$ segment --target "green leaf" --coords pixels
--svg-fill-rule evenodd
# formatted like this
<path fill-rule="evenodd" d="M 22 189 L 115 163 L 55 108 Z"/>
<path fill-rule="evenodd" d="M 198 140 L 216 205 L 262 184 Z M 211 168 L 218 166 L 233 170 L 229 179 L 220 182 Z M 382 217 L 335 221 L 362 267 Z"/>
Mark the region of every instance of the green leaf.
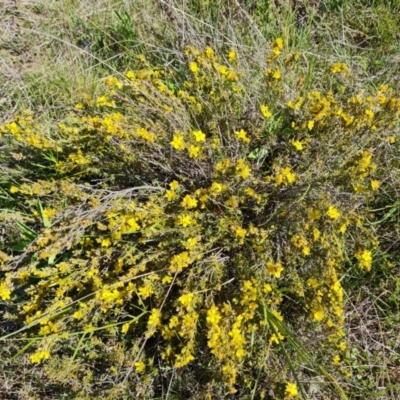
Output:
<path fill-rule="evenodd" d="M 38 199 L 37 201 L 38 211 L 42 220 L 43 225 L 45 228 L 49 228 L 51 224 L 49 220 L 46 216 L 42 207 L 40 200 Z"/>
<path fill-rule="evenodd" d="M 56 257 L 56 255 L 51 255 L 48 259 L 48 263 L 49 265 L 53 265 Z"/>
<path fill-rule="evenodd" d="M 33 339 L 29 341 L 31 342 L 29 342 L 14 355 L 10 360 L 11 361 L 17 358 L 18 357 L 31 347 L 38 339 L 36 338 Z"/>
<path fill-rule="evenodd" d="M 29 245 L 30 242 L 24 241 L 25 242 L 21 242 L 11 247 L 12 250 L 18 252 L 23 252 L 27 245 Z"/>
<path fill-rule="evenodd" d="M 16 221 L 17 225 L 20 230 L 21 236 L 25 239 L 31 242 L 37 238 L 38 234 L 33 230 L 27 226 L 23 223 L 19 221 Z"/>
<path fill-rule="evenodd" d="M 268 154 L 268 150 L 265 148 L 255 148 L 248 156 L 247 155 L 248 159 L 253 160 L 264 157 L 265 156 Z"/>
<path fill-rule="evenodd" d="M 280 133 L 280 135 L 289 135 L 293 133 L 293 129 L 292 131 L 290 128 L 287 128 L 283 129 Z"/>

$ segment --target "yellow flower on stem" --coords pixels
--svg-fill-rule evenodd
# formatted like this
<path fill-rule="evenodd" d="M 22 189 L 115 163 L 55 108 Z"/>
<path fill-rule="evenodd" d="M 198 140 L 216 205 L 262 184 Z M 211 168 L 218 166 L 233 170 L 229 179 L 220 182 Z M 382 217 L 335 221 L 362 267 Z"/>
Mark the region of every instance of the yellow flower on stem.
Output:
<path fill-rule="evenodd" d="M 329 207 L 326 214 L 332 219 L 338 219 L 341 215 L 339 211 L 333 206 L 329 206 Z"/>
<path fill-rule="evenodd" d="M 189 195 L 186 195 L 182 201 L 181 204 L 182 207 L 185 208 L 189 209 L 194 208 L 197 206 L 198 201 L 194 198 Z"/>
<path fill-rule="evenodd" d="M 184 150 L 185 148 L 185 143 L 184 143 L 182 135 L 177 134 L 173 136 L 173 140 L 170 143 L 173 148 L 177 150 Z"/>
<path fill-rule="evenodd" d="M 292 141 L 292 145 L 294 146 L 297 151 L 299 151 L 303 150 L 303 145 L 301 141 L 295 140 L 297 141 Z"/>
<path fill-rule="evenodd" d="M 197 63 L 195 62 L 191 62 L 189 66 L 190 69 L 192 73 L 197 74 L 200 70 L 200 69 Z"/>
<path fill-rule="evenodd" d="M 192 131 L 192 133 L 195 138 L 196 142 L 204 142 L 206 138 L 206 136 L 202 131 L 198 130 L 196 131 Z"/>
<path fill-rule="evenodd" d="M 240 131 L 236 131 L 235 134 L 239 139 L 246 143 L 250 142 L 250 140 L 247 136 L 247 134 L 242 128 Z"/>
<path fill-rule="evenodd" d="M 380 185 L 380 181 L 376 180 L 372 180 L 374 181 L 371 181 L 371 187 L 373 191 L 377 191 Z"/>
<path fill-rule="evenodd" d="M 269 118 L 272 117 L 272 114 L 269 109 L 268 106 L 264 105 L 261 105 L 260 109 L 262 114 L 265 118 Z"/>
<path fill-rule="evenodd" d="M 277 278 L 280 278 L 281 274 L 284 269 L 280 263 L 276 263 L 270 262 L 268 263 L 267 264 L 267 273 Z"/>
<path fill-rule="evenodd" d="M 230 63 L 231 61 L 231 63 L 235 61 L 236 59 L 236 54 L 235 50 L 231 49 L 233 50 L 230 50 L 228 54 L 228 59 Z"/>
<path fill-rule="evenodd" d="M 134 364 L 135 366 L 136 371 L 139 373 L 143 372 L 145 370 L 145 366 L 146 367 L 144 362 L 143 361 L 139 361 Z"/>
<path fill-rule="evenodd" d="M 201 148 L 198 146 L 190 145 L 189 150 L 189 157 L 192 158 L 198 158 Z"/>
<path fill-rule="evenodd" d="M 274 42 L 273 47 L 277 47 L 279 49 L 283 49 L 283 39 L 279 37 L 280 38 L 277 38 Z"/>
<path fill-rule="evenodd" d="M 8 300 L 11 298 L 11 291 L 10 289 L 5 282 L 1 282 L 3 283 L 0 283 L 0 297 L 3 301 Z"/>
<path fill-rule="evenodd" d="M 291 399 L 298 395 L 298 390 L 296 384 L 292 383 L 288 382 L 290 383 L 287 383 L 285 391 L 285 394 L 288 399 Z"/>
<path fill-rule="evenodd" d="M 177 224 L 183 226 L 183 227 L 187 227 L 193 224 L 195 224 L 196 221 L 188 214 L 183 214 L 178 217 Z"/>

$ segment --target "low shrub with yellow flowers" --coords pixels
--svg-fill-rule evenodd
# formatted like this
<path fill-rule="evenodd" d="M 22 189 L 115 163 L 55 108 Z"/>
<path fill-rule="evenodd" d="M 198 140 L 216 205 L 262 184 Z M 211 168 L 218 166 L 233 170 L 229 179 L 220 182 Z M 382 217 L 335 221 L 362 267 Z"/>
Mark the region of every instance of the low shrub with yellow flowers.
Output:
<path fill-rule="evenodd" d="M 5 318 L 15 321 L 19 328 L 1 338 L 15 341 L 20 357 L 30 357 L 30 362 L 41 368 L 51 384 L 66 385 L 82 399 L 101 392 L 113 398 L 128 393 L 135 398 L 157 396 L 172 382 L 189 382 L 205 395 L 221 396 L 227 392 L 246 399 L 250 392 L 262 398 L 272 387 L 281 398 L 296 398 L 301 390 L 282 354 L 301 364 L 290 348 L 290 332 L 298 332 L 298 338 L 319 337 L 307 347 L 315 361 L 331 358 L 325 369 L 347 373 L 343 278 L 348 270 L 368 273 L 380 258 L 380 269 L 391 262 L 383 253 L 371 220 L 371 207 L 382 192 L 392 190 L 384 185 L 392 167 L 390 155 L 398 152 L 400 99 L 385 84 L 369 92 L 358 91 L 349 67 L 341 63 L 325 66 L 326 86 L 295 91 L 288 85 L 296 77 L 300 54 L 290 54 L 279 37 L 272 45 L 269 57 L 264 62 L 262 87 L 253 95 L 250 89 L 251 71 L 242 71 L 240 58 L 235 49 L 187 48 L 180 68 L 154 66 L 141 54 L 136 69 L 106 79 L 102 96 L 82 96 L 82 101 L 51 122 L 28 110 L 0 128 L 0 141 L 8 145 L 0 160 L 8 172 L 3 179 L 7 209 L 0 212 L 7 222 L 6 249 L 0 253 L 0 297 L 7 306 Z"/>

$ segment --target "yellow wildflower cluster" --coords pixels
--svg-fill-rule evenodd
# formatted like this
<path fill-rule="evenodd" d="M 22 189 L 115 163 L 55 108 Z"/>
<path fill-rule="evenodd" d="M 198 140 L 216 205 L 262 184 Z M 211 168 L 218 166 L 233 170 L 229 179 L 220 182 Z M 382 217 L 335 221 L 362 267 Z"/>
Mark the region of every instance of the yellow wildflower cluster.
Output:
<path fill-rule="evenodd" d="M 296 175 L 289 166 L 284 168 L 277 168 L 276 174 L 275 177 L 275 182 L 277 186 L 284 184 L 290 184 L 294 183 L 296 179 Z"/>
<path fill-rule="evenodd" d="M 356 252 L 356 256 L 359 261 L 359 267 L 364 270 L 368 272 L 371 270 L 372 263 L 373 259 L 372 254 L 370 250 L 364 250 L 357 253 Z"/>
<path fill-rule="evenodd" d="M 60 114 L 50 130 L 35 116 L 27 112 L 0 127 L 0 141 L 7 141 L 4 183 L 7 212 L 1 210 L 8 254 L 0 252 L 0 300 L 12 303 L 12 316 L 25 327 L 10 334 L 16 343 L 29 337 L 44 339 L 46 345 L 31 355 L 31 361 L 38 364 L 51 357 L 58 366 L 76 349 L 74 359 L 85 372 L 104 356 L 116 371 L 131 371 L 139 385 L 135 396 L 140 398 L 148 377 L 173 369 L 179 375 L 181 368 L 200 361 L 233 393 L 240 387 L 242 397 L 246 397 L 250 378 L 265 373 L 264 365 L 283 365 L 280 350 L 282 342 L 290 344 L 290 326 L 312 336 L 317 324 L 329 362 L 339 365 L 346 361 L 344 325 L 344 271 L 352 256 L 362 271 L 372 270 L 374 257 L 384 250 L 377 238 L 378 216 L 387 209 L 381 194 L 394 197 L 399 139 L 395 121 L 400 113 L 400 100 L 384 85 L 369 93 L 341 89 L 350 73 L 344 64 L 334 64 L 331 70 L 322 72 L 329 82 L 312 91 L 291 83 L 297 56 L 288 54 L 288 62 L 279 60 L 286 47 L 280 37 L 272 44 L 267 67 L 260 65 L 261 88 L 254 99 L 235 49 L 187 48 L 179 72 L 164 66 L 153 66 L 145 56 L 137 57 L 134 70 L 127 72 L 124 78 L 107 77 L 101 97 L 84 96 L 79 106 L 64 115 Z M 279 385 L 281 397 L 296 398 L 299 390 L 283 367 Z M 30 171 L 29 179 L 22 176 L 22 171 Z M 390 212 L 381 219 L 391 219 Z"/>
<path fill-rule="evenodd" d="M 331 69 L 330 69 L 333 74 L 340 73 L 345 73 L 349 72 L 349 69 L 346 64 L 342 63 L 334 63 L 331 67 Z"/>
<path fill-rule="evenodd" d="M 50 358 L 50 354 L 49 351 L 41 350 L 42 351 L 37 351 L 30 356 L 30 359 L 32 363 L 38 363 L 38 364 L 43 360 L 49 359 Z"/>

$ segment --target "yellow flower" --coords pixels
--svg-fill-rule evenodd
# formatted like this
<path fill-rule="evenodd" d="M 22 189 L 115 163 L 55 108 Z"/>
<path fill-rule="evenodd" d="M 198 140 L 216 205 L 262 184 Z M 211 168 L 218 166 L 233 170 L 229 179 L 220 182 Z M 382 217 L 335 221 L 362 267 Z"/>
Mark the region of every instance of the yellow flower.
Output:
<path fill-rule="evenodd" d="M 187 214 L 183 214 L 179 216 L 177 222 L 178 225 L 182 225 L 184 227 L 191 226 L 189 225 L 195 224 L 195 220 L 189 215 Z"/>
<path fill-rule="evenodd" d="M 273 78 L 278 80 L 281 79 L 281 73 L 279 69 L 276 69 L 273 74 L 272 76 Z"/>
<path fill-rule="evenodd" d="M 338 347 L 341 351 L 345 351 L 347 347 L 347 345 L 345 341 L 343 341 L 339 343 Z"/>
<path fill-rule="evenodd" d="M 309 120 L 307 124 L 308 129 L 311 131 L 314 127 L 315 123 L 314 120 Z"/>
<path fill-rule="evenodd" d="M 230 159 L 225 159 L 219 162 L 215 165 L 215 170 L 219 172 L 226 173 L 228 168 L 229 168 L 231 163 Z"/>
<path fill-rule="evenodd" d="M 139 295 L 145 299 L 150 296 L 153 292 L 153 290 L 150 285 L 146 284 L 145 286 L 140 287 L 138 291 Z"/>
<path fill-rule="evenodd" d="M 247 232 L 246 228 L 238 227 L 235 230 L 235 236 L 240 239 L 240 243 L 243 243 L 243 240 Z"/>
<path fill-rule="evenodd" d="M 181 150 L 185 149 L 185 143 L 184 143 L 182 135 L 178 134 L 176 134 L 173 136 L 173 140 L 170 142 L 171 146 L 177 150 Z"/>
<path fill-rule="evenodd" d="M 5 302 L 5 300 L 9 300 L 11 297 L 11 291 L 5 282 L 1 282 L 3 283 L 0 283 L 0 296 Z"/>
<path fill-rule="evenodd" d="M 165 275 L 162 279 L 162 284 L 167 284 L 171 282 L 172 282 L 172 277 L 168 275 Z"/>
<path fill-rule="evenodd" d="M 372 180 L 374 181 L 371 181 L 371 187 L 373 191 L 377 191 L 380 185 L 380 181 L 376 180 Z"/>
<path fill-rule="evenodd" d="M 195 247 L 197 244 L 198 243 L 198 239 L 196 238 L 190 238 L 188 239 L 187 239 L 185 247 L 190 250 L 191 249 L 195 248 Z"/>
<path fill-rule="evenodd" d="M 315 289 L 316 288 L 320 285 L 319 284 L 317 280 L 318 279 L 312 278 L 310 278 L 307 282 L 307 284 L 311 287 Z"/>
<path fill-rule="evenodd" d="M 210 192 L 213 194 L 217 194 L 223 192 L 221 191 L 225 190 L 225 185 L 221 184 L 217 182 L 213 182 L 210 188 Z"/>
<path fill-rule="evenodd" d="M 176 197 L 176 193 L 172 190 L 167 190 L 165 194 L 165 198 L 169 201 L 171 201 Z"/>
<path fill-rule="evenodd" d="M 200 70 L 200 69 L 197 63 L 195 62 L 191 62 L 189 66 L 190 70 L 195 74 L 197 74 Z"/>
<path fill-rule="evenodd" d="M 296 384 L 288 382 L 286 386 L 285 393 L 286 394 L 288 399 L 291 399 L 298 395 L 298 390 Z"/>
<path fill-rule="evenodd" d="M 141 137 L 149 142 L 153 142 L 155 141 L 155 137 L 153 133 L 149 132 L 144 128 L 138 128 L 136 131 L 137 135 Z"/>
<path fill-rule="evenodd" d="M 134 218 L 129 218 L 127 222 L 132 231 L 140 229 L 140 227 L 137 223 L 136 219 Z"/>
<path fill-rule="evenodd" d="M 303 102 L 303 98 L 302 97 L 298 97 L 295 104 L 293 101 L 289 101 L 287 104 L 288 107 L 297 110 L 299 110 Z M 295 126 L 295 124 L 293 121 L 292 123 L 292 128 L 296 127 Z"/>
<path fill-rule="evenodd" d="M 19 191 L 18 187 L 14 186 L 11 186 L 11 188 L 9 190 L 11 194 L 17 193 Z"/>
<path fill-rule="evenodd" d="M 297 141 L 292 141 L 292 145 L 296 148 L 297 151 L 299 151 L 303 150 L 303 145 L 301 141 L 295 140 Z"/>
<path fill-rule="evenodd" d="M 280 38 L 277 38 L 274 42 L 273 47 L 277 47 L 279 49 L 283 49 L 283 39 L 279 37 Z"/>
<path fill-rule="evenodd" d="M 292 172 L 290 167 L 285 167 L 285 168 L 281 170 L 281 172 L 285 177 L 288 182 L 289 183 L 293 183 L 296 179 L 296 174 Z"/>
<path fill-rule="evenodd" d="M 189 150 L 189 154 L 190 158 L 197 158 L 199 155 L 201 148 L 198 146 L 190 145 Z"/>
<path fill-rule="evenodd" d="M 139 361 L 134 364 L 135 366 L 136 371 L 139 373 L 143 372 L 144 371 L 146 366 L 144 362 L 143 361 Z"/>
<path fill-rule="evenodd" d="M 242 128 L 240 131 L 236 131 L 235 134 L 239 139 L 246 143 L 250 142 L 250 140 L 247 136 L 247 134 Z"/>
<path fill-rule="evenodd" d="M 208 47 L 204 50 L 206 51 L 204 52 L 207 58 L 212 59 L 214 56 L 214 52 L 212 48 Z"/>
<path fill-rule="evenodd" d="M 284 269 L 280 263 L 276 263 L 268 262 L 266 267 L 267 269 L 267 273 L 277 278 L 280 278 L 281 274 Z"/>
<path fill-rule="evenodd" d="M 223 75 L 227 75 L 228 71 L 228 70 L 225 66 L 221 65 L 220 64 L 217 68 L 218 71 Z"/>
<path fill-rule="evenodd" d="M 334 365 L 338 365 L 340 362 L 340 357 L 339 355 L 335 355 L 332 360 Z"/>
<path fill-rule="evenodd" d="M 31 362 L 32 363 L 38 363 L 38 364 L 44 359 L 49 359 L 50 355 L 51 354 L 47 351 L 36 351 L 35 353 L 30 356 Z"/>
<path fill-rule="evenodd" d="M 372 119 L 374 116 L 374 112 L 372 110 L 368 109 L 364 111 L 366 112 L 365 113 L 369 119 Z"/>
<path fill-rule="evenodd" d="M 161 314 L 159 309 L 155 308 L 153 308 L 151 312 L 151 314 L 148 321 L 148 326 L 155 327 L 159 325 L 160 325 L 161 319 Z"/>
<path fill-rule="evenodd" d="M 116 105 L 114 100 L 110 100 L 105 96 L 101 96 L 97 98 L 96 101 L 97 106 L 101 107 L 102 106 L 111 107 L 115 107 Z"/>
<path fill-rule="evenodd" d="M 189 347 L 184 347 L 181 353 L 176 355 L 176 360 L 174 364 L 174 367 L 177 368 L 181 368 L 188 364 L 189 363 L 194 360 L 194 356 L 193 356 L 188 348 Z"/>
<path fill-rule="evenodd" d="M 121 332 L 122 333 L 124 334 L 128 332 L 130 325 L 130 323 L 126 323 L 122 325 Z"/>
<path fill-rule="evenodd" d="M 185 268 L 189 266 L 190 262 L 189 253 L 185 251 L 185 252 L 180 253 L 173 256 L 171 260 L 171 264 L 169 268 L 170 272 L 174 273 L 177 272 L 181 272 L 183 268 Z"/>
<path fill-rule="evenodd" d="M 347 126 L 351 125 L 354 121 L 354 116 L 349 116 L 345 114 L 342 114 L 341 117 L 342 117 L 344 121 L 346 126 Z"/>
<path fill-rule="evenodd" d="M 73 317 L 76 319 L 82 319 L 84 316 L 85 315 L 83 311 L 81 310 L 76 311 L 73 315 Z"/>
<path fill-rule="evenodd" d="M 130 80 L 133 80 L 135 77 L 135 73 L 132 71 L 126 71 L 128 72 L 124 75 Z"/>
<path fill-rule="evenodd" d="M 363 185 L 359 184 L 355 184 L 354 187 L 354 191 L 358 194 L 364 193 L 365 191 L 365 187 Z"/>
<path fill-rule="evenodd" d="M 261 105 L 260 109 L 262 114 L 265 118 L 269 118 L 272 117 L 272 113 L 269 110 L 268 106 L 264 105 Z"/>
<path fill-rule="evenodd" d="M 235 50 L 231 49 L 228 54 L 228 58 L 229 62 L 234 62 L 236 59 L 236 54 Z"/>
<path fill-rule="evenodd" d="M 173 190 L 175 191 L 179 186 L 179 182 L 175 180 L 173 181 L 169 184 L 169 185 L 172 191 Z"/>
<path fill-rule="evenodd" d="M 105 238 L 101 240 L 101 246 L 104 247 L 109 247 L 111 244 L 111 242 L 109 238 Z"/>
<path fill-rule="evenodd" d="M 195 131 L 192 131 L 193 136 L 194 135 L 196 142 L 204 142 L 206 137 L 206 135 L 202 132 L 199 130 Z"/>
<path fill-rule="evenodd" d="M 341 215 L 339 211 L 333 206 L 329 206 L 328 210 L 326 214 L 332 219 L 338 219 Z"/>
<path fill-rule="evenodd" d="M 272 314 L 280 321 L 283 321 L 284 319 L 282 315 L 276 310 L 272 310 L 271 313 Z"/>
<path fill-rule="evenodd" d="M 220 313 L 219 312 L 219 308 L 214 305 L 207 311 L 207 315 L 206 319 L 209 324 L 214 326 L 218 325 L 218 324 L 222 317 Z"/>
<path fill-rule="evenodd" d="M 279 332 L 276 334 L 272 334 L 269 340 L 269 343 L 272 344 L 272 343 L 279 344 L 284 338 L 284 336 Z"/>
<path fill-rule="evenodd" d="M 114 86 L 120 89 L 124 86 L 122 84 L 116 77 L 110 76 L 106 78 L 105 83 L 108 86 L 112 87 Z"/>
<path fill-rule="evenodd" d="M 188 209 L 195 208 L 197 205 L 198 201 L 194 198 L 189 195 L 186 195 L 182 201 L 181 204 L 181 206 Z"/>
<path fill-rule="evenodd" d="M 321 217 L 321 212 L 318 210 L 314 209 L 310 209 L 308 210 L 309 212 L 309 218 L 312 220 L 319 220 Z"/>
<path fill-rule="evenodd" d="M 359 256 L 358 254 L 359 264 L 360 268 L 363 269 L 368 272 L 369 271 L 370 271 L 372 263 L 372 252 L 368 250 L 364 250 Z"/>
<path fill-rule="evenodd" d="M 179 297 L 178 301 L 185 307 L 187 311 L 190 311 L 191 307 L 192 309 L 192 305 L 194 294 L 192 293 L 188 293 Z"/>
<path fill-rule="evenodd" d="M 334 63 L 331 68 L 331 73 L 345 73 L 349 71 L 349 70 L 346 64 L 342 63 Z"/>
<path fill-rule="evenodd" d="M 320 306 L 318 306 L 314 308 L 312 312 L 313 319 L 318 322 L 322 321 L 323 320 L 325 316 L 323 308 Z"/>
<path fill-rule="evenodd" d="M 273 290 L 271 285 L 267 283 L 265 283 L 263 289 L 264 293 L 269 293 L 273 291 L 271 290 Z"/>
<path fill-rule="evenodd" d="M 239 159 L 237 162 L 236 169 L 237 175 L 241 177 L 242 179 L 246 179 L 250 174 L 251 170 L 249 166 L 247 165 L 243 159 Z"/>

